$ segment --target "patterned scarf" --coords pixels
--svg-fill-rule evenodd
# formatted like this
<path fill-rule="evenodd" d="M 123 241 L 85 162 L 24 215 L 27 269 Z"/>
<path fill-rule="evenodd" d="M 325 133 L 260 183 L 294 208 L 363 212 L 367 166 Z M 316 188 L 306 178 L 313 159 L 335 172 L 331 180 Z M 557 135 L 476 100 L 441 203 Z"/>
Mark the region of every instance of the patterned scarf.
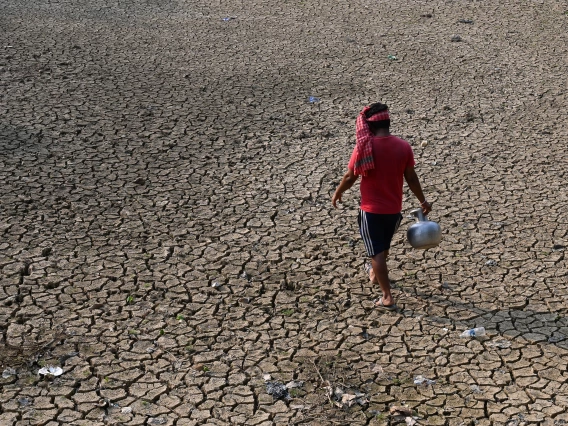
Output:
<path fill-rule="evenodd" d="M 388 110 L 380 112 L 366 119 L 366 112 L 371 108 L 367 105 L 360 113 L 356 122 L 356 155 L 354 167 L 354 174 L 359 175 L 366 176 L 368 171 L 374 169 L 371 138 L 373 135 L 369 127 L 368 122 L 373 122 L 386 120 L 390 120 Z"/>

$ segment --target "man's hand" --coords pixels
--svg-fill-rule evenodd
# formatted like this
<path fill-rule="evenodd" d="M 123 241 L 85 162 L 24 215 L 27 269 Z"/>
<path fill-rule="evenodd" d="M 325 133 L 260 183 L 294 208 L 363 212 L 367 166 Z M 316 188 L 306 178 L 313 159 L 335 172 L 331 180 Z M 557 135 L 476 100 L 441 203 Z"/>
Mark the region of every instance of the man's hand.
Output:
<path fill-rule="evenodd" d="M 354 174 L 352 170 L 348 169 L 337 188 L 332 198 L 332 204 L 334 208 L 337 208 L 337 201 L 342 202 L 342 194 L 347 190 L 352 187 L 357 180 L 358 176 Z"/>
<path fill-rule="evenodd" d="M 425 200 L 420 204 L 422 209 L 423 214 L 426 215 L 430 212 L 432 211 L 432 204 Z"/>
<path fill-rule="evenodd" d="M 336 203 L 338 202 L 342 202 L 342 193 L 335 191 L 335 192 L 332 197 L 332 203 L 333 207 L 337 209 L 338 208 Z"/>

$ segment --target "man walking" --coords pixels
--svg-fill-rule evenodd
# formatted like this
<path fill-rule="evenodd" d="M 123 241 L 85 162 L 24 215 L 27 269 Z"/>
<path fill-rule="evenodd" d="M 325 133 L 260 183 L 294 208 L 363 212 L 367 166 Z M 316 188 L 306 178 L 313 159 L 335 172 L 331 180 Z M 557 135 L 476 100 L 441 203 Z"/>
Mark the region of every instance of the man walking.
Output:
<path fill-rule="evenodd" d="M 392 239 L 401 221 L 403 177 L 420 203 L 424 214 L 431 212 L 431 204 L 426 200 L 414 168 L 415 163 L 411 146 L 402 139 L 390 134 L 390 118 L 387 105 L 380 103 L 376 103 L 364 108 L 358 116 L 356 124 L 356 144 L 349 162 L 347 171 L 343 177 L 332 198 L 332 204 L 337 209 L 337 201 L 341 202 L 343 193 L 353 185 L 361 174 L 360 190 L 361 196 L 360 210 L 358 218 L 359 228 L 367 253 L 371 258 L 371 267 L 366 269 L 372 282 L 379 284 L 383 296 L 374 304 L 378 308 L 389 310 L 397 309 L 392 295 L 386 260 Z"/>

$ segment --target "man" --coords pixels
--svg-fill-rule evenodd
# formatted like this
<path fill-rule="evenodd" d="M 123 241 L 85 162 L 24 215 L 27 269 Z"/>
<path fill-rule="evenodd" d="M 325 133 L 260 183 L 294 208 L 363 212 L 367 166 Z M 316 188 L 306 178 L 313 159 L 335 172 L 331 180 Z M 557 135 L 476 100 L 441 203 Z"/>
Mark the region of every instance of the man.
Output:
<path fill-rule="evenodd" d="M 356 124 L 356 145 L 348 165 L 348 169 L 332 198 L 332 204 L 337 209 L 337 201 L 341 202 L 343 193 L 353 185 L 361 174 L 360 189 L 361 195 L 360 209 L 358 218 L 359 228 L 367 253 L 371 258 L 371 266 L 366 269 L 372 282 L 379 285 L 383 296 L 374 304 L 378 308 L 389 310 L 397 309 L 392 295 L 386 260 L 392 239 L 401 221 L 403 177 L 420 203 L 424 214 L 431 212 L 431 204 L 426 200 L 414 168 L 415 163 L 412 148 L 406 141 L 390 134 L 390 118 L 387 105 L 380 103 L 376 103 L 364 108 L 358 116 Z"/>

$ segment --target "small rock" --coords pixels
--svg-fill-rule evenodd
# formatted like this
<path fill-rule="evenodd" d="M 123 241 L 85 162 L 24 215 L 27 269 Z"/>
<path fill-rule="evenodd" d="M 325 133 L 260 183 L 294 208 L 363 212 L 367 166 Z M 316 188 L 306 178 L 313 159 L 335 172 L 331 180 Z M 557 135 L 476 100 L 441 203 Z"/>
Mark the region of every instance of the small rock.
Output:
<path fill-rule="evenodd" d="M 217 288 L 221 287 L 222 283 L 221 285 L 218 281 L 213 281 L 211 285 L 211 287 L 216 288 Z"/>
<path fill-rule="evenodd" d="M 18 403 L 23 407 L 28 406 L 32 404 L 32 402 L 29 398 L 25 398 L 23 397 L 18 399 Z"/>
<path fill-rule="evenodd" d="M 423 148 L 427 146 L 428 145 L 428 141 L 424 140 L 424 142 L 423 140 L 420 146 Z"/>
<path fill-rule="evenodd" d="M 134 181 L 134 183 L 137 185 L 144 185 L 145 183 L 145 179 L 141 178 L 139 178 Z"/>
<path fill-rule="evenodd" d="M 4 306 L 10 306 L 15 302 L 17 302 L 17 300 L 16 296 L 10 296 L 10 297 L 5 298 L 3 302 Z"/>
<path fill-rule="evenodd" d="M 473 24 L 474 22 L 473 20 L 467 19 L 462 19 L 458 20 L 459 23 L 468 24 Z"/>
<path fill-rule="evenodd" d="M 149 418 L 148 420 L 148 424 L 155 425 L 162 425 L 167 423 L 167 419 L 163 417 L 158 417 L 156 418 Z"/>
<path fill-rule="evenodd" d="M 462 40 L 461 36 L 457 35 L 453 35 L 451 38 L 451 42 L 461 42 Z"/>
<path fill-rule="evenodd" d="M 397 416 L 395 415 L 411 416 L 412 414 L 412 409 L 408 407 L 404 406 L 392 406 L 389 411 L 391 415 Z"/>

